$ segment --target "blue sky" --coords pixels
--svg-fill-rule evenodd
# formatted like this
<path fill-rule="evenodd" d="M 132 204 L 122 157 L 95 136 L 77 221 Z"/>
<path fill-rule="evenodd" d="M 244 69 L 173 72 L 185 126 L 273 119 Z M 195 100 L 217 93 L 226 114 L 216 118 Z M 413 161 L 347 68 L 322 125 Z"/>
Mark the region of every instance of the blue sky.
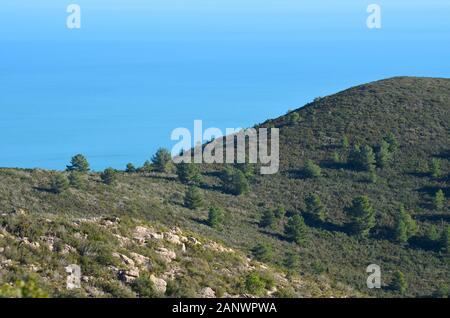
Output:
<path fill-rule="evenodd" d="M 330 94 L 357 84 L 399 75 L 450 77 L 450 2 L 444 0 L 424 1 L 370 1 L 352 0 L 342 1 L 320 0 L 311 1 L 275 0 L 222 1 L 206 0 L 153 1 L 135 0 L 29 0 L 3 0 L 0 9 L 0 103 L 1 111 L 0 166 L 63 169 L 73 153 L 83 152 L 87 155 L 96 170 L 111 166 L 121 169 L 128 161 L 140 165 L 160 146 L 171 147 L 170 132 L 177 127 L 192 128 L 194 119 L 202 119 L 206 127 L 244 127 L 284 114 L 287 110 L 299 107 L 316 97 Z M 82 27 L 79 31 L 65 28 L 66 8 L 69 3 L 78 3 L 82 10 Z M 382 7 L 382 29 L 372 31 L 366 27 L 366 8 L 373 2 Z"/>

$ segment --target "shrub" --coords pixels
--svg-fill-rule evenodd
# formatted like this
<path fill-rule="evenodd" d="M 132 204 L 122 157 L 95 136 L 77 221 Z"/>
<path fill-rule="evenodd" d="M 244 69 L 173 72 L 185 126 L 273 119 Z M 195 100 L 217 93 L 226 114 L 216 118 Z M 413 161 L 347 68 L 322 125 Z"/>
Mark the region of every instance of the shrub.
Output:
<path fill-rule="evenodd" d="M 248 293 L 256 295 L 263 295 L 265 291 L 265 288 L 266 284 L 259 274 L 255 272 L 252 272 L 246 277 L 245 282 L 245 288 Z"/>
<path fill-rule="evenodd" d="M 57 174 L 51 178 L 51 190 L 55 193 L 59 194 L 65 191 L 69 188 L 69 181 L 65 175 L 61 174 Z"/>
<path fill-rule="evenodd" d="M 77 171 L 71 171 L 68 177 L 68 180 L 71 187 L 77 189 L 82 189 L 85 185 L 85 180 L 83 174 Z"/>
<path fill-rule="evenodd" d="M 273 257 L 271 246 L 265 243 L 259 243 L 254 247 L 253 247 L 251 251 L 253 256 L 259 261 L 264 262 L 268 262 L 272 260 L 272 255 Z"/>
<path fill-rule="evenodd" d="M 307 160 L 305 164 L 304 171 L 304 175 L 308 178 L 317 178 L 321 176 L 321 168 L 311 160 Z"/>
<path fill-rule="evenodd" d="M 182 162 L 178 164 L 177 163 L 176 168 L 177 176 L 182 183 L 198 183 L 201 181 L 201 177 L 199 169 L 196 163 L 188 163 Z"/>
<path fill-rule="evenodd" d="M 149 298 L 153 298 L 158 296 L 157 292 L 155 290 L 153 282 L 150 277 L 150 276 L 144 274 L 135 279 L 131 284 L 131 287 L 133 291 L 137 293 L 140 297 Z"/>
<path fill-rule="evenodd" d="M 114 185 L 116 181 L 116 171 L 112 168 L 106 168 L 102 174 L 101 172 L 101 178 L 103 182 L 104 183 L 108 185 Z"/>

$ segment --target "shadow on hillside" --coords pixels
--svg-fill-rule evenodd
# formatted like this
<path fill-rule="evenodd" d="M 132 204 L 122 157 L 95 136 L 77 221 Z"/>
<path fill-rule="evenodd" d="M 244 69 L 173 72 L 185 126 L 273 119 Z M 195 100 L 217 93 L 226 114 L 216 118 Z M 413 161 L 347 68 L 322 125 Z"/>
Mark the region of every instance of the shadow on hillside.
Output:
<path fill-rule="evenodd" d="M 307 226 L 321 229 L 332 232 L 339 232 L 348 234 L 348 231 L 345 225 L 338 225 L 330 222 L 317 220 L 311 214 L 307 213 L 303 213 L 302 215 L 304 219 Z"/>
<path fill-rule="evenodd" d="M 347 163 L 339 162 L 335 162 L 331 160 L 324 160 L 320 162 L 320 167 L 324 168 L 337 170 L 344 169 L 350 169 L 349 165 Z"/>
<path fill-rule="evenodd" d="M 432 197 L 434 197 L 434 196 L 438 190 L 442 190 L 447 198 L 448 197 L 450 196 L 450 188 L 446 187 L 432 186 L 425 186 L 418 189 L 418 191 L 419 193 L 426 194 Z"/>
<path fill-rule="evenodd" d="M 55 194 L 55 191 L 50 188 L 42 187 L 33 187 L 34 190 L 41 192 Z"/>
<path fill-rule="evenodd" d="M 270 236 L 278 240 L 283 241 L 287 241 L 287 238 L 282 234 L 274 232 L 264 229 L 260 228 L 260 232 L 265 235 Z"/>
<path fill-rule="evenodd" d="M 434 157 L 442 159 L 450 160 L 450 149 L 446 150 L 445 150 L 441 152 Z"/>
<path fill-rule="evenodd" d="M 197 186 L 203 190 L 207 190 L 219 192 L 226 194 L 222 186 L 216 185 L 212 185 L 204 183 L 201 184 Z"/>
<path fill-rule="evenodd" d="M 197 217 L 190 217 L 190 220 L 202 225 L 208 226 L 207 220 L 205 219 L 201 219 Z"/>
<path fill-rule="evenodd" d="M 430 174 L 428 172 L 424 172 L 410 171 L 411 172 L 406 172 L 406 174 L 414 177 L 421 178 L 425 178 L 430 177 Z"/>
<path fill-rule="evenodd" d="M 440 245 L 438 241 L 434 241 L 429 239 L 429 238 L 421 236 L 414 236 L 408 241 L 409 247 L 415 250 L 420 250 L 438 252 L 440 249 Z"/>
<path fill-rule="evenodd" d="M 450 223 L 450 214 L 440 213 L 442 214 L 427 214 L 415 215 L 414 218 L 420 221 L 440 222 L 442 221 Z"/>

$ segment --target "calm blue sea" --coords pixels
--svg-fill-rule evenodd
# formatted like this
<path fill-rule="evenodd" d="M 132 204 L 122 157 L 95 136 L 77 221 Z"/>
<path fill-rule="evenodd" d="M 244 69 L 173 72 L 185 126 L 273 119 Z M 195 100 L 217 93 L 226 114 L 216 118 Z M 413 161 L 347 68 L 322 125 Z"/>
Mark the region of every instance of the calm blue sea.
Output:
<path fill-rule="evenodd" d="M 387 1 L 368 1 L 292 0 L 58 0 L 1 0 L 0 10 L 0 167 L 34 167 L 63 169 L 73 154 L 84 153 L 96 170 L 108 167 L 123 168 L 128 161 L 140 166 L 160 146 L 171 148 L 176 143 L 170 140 L 170 132 L 177 127 L 193 128 L 193 119 L 202 119 L 204 127 L 244 127 L 284 114 L 287 110 L 299 107 L 318 96 L 324 96 L 354 85 L 391 76 L 404 75 L 450 77 L 450 4 L 448 0 Z M 367 6 L 375 2 L 382 7 L 382 29 L 373 30 L 366 28 Z M 81 6 L 81 30 L 66 29 L 66 6 L 75 2 Z"/>

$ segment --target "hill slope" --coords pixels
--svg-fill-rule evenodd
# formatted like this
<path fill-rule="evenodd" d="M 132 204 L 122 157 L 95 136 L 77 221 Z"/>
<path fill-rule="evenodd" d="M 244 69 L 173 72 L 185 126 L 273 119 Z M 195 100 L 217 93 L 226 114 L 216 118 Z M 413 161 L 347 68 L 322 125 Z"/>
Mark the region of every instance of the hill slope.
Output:
<path fill-rule="evenodd" d="M 280 128 L 280 151 L 281 169 L 278 174 L 265 176 L 255 175 L 250 178 L 250 193 L 238 196 L 224 192 L 220 180 L 221 166 L 204 165 L 202 169 L 203 180 L 200 185 L 206 204 L 205 209 L 189 210 L 182 205 L 186 187 L 171 174 L 156 173 L 120 173 L 116 186 L 108 186 L 102 183 L 97 173 L 91 173 L 86 186 L 81 190 L 72 188 L 59 195 L 49 190 L 50 178 L 59 172 L 35 170 L 0 169 L 0 212 L 8 213 L 22 208 L 29 215 L 53 215 L 65 221 L 82 218 L 117 216 L 122 219 L 130 218 L 135 222 L 148 222 L 172 227 L 176 226 L 249 255 L 256 242 L 264 242 L 271 246 L 274 256 L 268 262 L 272 272 L 286 272 L 283 260 L 290 251 L 299 256 L 299 264 L 293 270 L 293 276 L 308 283 L 309 288 L 325 292 L 306 292 L 295 287 L 292 280 L 288 284 L 296 296 L 350 296 L 358 294 L 355 290 L 369 296 L 384 296 L 399 295 L 398 291 L 388 288 L 395 271 L 400 270 L 408 282 L 407 296 L 428 296 L 444 285 L 448 285 L 450 275 L 449 256 L 440 249 L 438 241 L 430 239 L 432 231 L 441 232 L 450 220 L 448 198 L 442 209 L 435 209 L 431 201 L 437 190 L 442 189 L 449 199 L 450 103 L 450 79 L 414 78 L 401 77 L 359 86 L 315 101 L 282 117 L 265 122 L 259 126 Z M 390 162 L 382 168 L 378 167 L 371 173 L 356 169 L 349 164 L 350 150 L 340 144 L 345 135 L 351 144 L 368 145 L 376 149 L 384 137 L 391 133 L 398 139 L 399 148 L 393 152 Z M 376 212 L 376 224 L 368 238 L 360 238 L 350 234 L 345 227 L 348 217 L 345 212 L 354 197 L 367 194 Z M 418 232 L 405 244 L 398 244 L 393 237 L 394 224 L 400 203 L 404 205 L 418 225 Z M 299 214 L 304 216 L 308 229 L 308 243 L 302 246 L 288 241 L 282 229 L 291 215 Z M 311 193 L 317 193 L 326 208 L 327 216 L 324 222 L 315 222 L 306 210 L 305 198 Z M 288 213 L 270 228 L 262 228 L 257 225 L 264 211 L 275 208 L 284 205 Z M 381 266 L 383 289 L 370 291 L 366 286 L 366 266 L 376 264 Z M 225 210 L 226 217 L 221 230 L 214 229 L 205 224 L 208 206 L 218 206 Z M 321 178 L 306 178 L 302 173 L 306 160 L 312 160 L 322 168 Z M 237 277 L 234 283 L 216 283 L 221 287 L 219 293 L 238 294 L 244 292 Z M 22 230 L 13 232 L 5 215 L 1 221 L 5 231 L 20 241 L 25 235 Z M 432 158 L 441 160 L 441 175 L 433 178 L 428 172 Z M 25 267 L 28 258 L 0 254 L 4 260 L 10 259 Z M 195 293 L 206 287 L 199 275 Z M 116 260 L 110 258 L 103 266 L 114 266 Z M 41 258 L 35 261 L 43 266 L 47 260 Z M 226 279 L 213 271 L 219 280 Z M 113 252 L 122 253 L 108 249 L 108 258 Z"/>

